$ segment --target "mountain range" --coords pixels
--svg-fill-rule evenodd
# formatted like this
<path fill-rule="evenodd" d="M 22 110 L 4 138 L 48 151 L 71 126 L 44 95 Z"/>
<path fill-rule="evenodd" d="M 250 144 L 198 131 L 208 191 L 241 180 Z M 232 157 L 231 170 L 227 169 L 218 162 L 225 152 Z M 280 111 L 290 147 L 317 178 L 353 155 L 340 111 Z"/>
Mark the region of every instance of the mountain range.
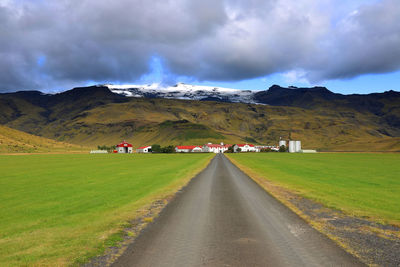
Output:
<path fill-rule="evenodd" d="M 57 94 L 46 94 L 36 91 L 24 91 L 0 94 L 0 124 L 28 133 L 56 140 L 84 146 L 113 145 L 125 139 L 137 146 L 157 143 L 163 145 L 169 144 L 180 145 L 190 144 L 199 145 L 207 142 L 276 144 L 280 137 L 303 140 L 303 147 L 325 151 L 400 151 L 400 92 L 390 91 L 365 95 L 348 95 L 336 94 L 323 87 L 303 88 L 290 87 L 286 88 L 275 85 L 264 91 L 239 90 L 222 88 L 178 84 L 174 87 L 160 88 L 156 85 L 143 86 L 129 85 L 101 85 L 77 88 Z"/>

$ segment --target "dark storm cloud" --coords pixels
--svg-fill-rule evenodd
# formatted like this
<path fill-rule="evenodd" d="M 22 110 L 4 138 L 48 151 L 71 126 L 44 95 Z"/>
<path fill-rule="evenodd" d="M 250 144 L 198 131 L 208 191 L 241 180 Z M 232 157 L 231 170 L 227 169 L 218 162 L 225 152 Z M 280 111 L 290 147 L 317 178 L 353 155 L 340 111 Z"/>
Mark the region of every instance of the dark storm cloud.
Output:
<path fill-rule="evenodd" d="M 49 89 L 56 87 L 78 85 L 88 81 L 108 81 L 133 82 L 149 71 L 149 62 L 153 56 L 160 57 L 171 75 L 189 76 L 201 80 L 238 80 L 263 76 L 273 73 L 300 70 L 303 76 L 312 81 L 352 77 L 362 74 L 392 71 L 400 68 L 400 6 L 396 0 L 386 0 L 373 4 L 360 6 L 356 11 L 344 15 L 333 23 L 337 16 L 334 6 L 342 1 L 330 0 L 316 1 L 302 0 L 298 1 L 286 0 L 229 0 L 211 1 L 172 0 L 136 1 L 125 0 L 115 1 L 97 0 L 65 1 L 40 1 L 0 0 L 0 90 Z"/>

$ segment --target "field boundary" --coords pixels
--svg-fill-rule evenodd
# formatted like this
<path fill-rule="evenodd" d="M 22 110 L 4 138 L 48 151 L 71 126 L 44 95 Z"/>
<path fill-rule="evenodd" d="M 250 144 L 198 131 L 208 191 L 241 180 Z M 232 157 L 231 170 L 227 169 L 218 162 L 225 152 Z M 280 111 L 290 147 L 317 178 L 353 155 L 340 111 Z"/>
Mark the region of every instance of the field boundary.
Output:
<path fill-rule="evenodd" d="M 295 213 L 318 231 L 326 236 L 348 252 L 358 258 L 364 263 L 368 265 L 391 266 L 396 266 L 400 265 L 400 257 L 398 257 L 395 247 L 400 247 L 400 227 L 389 225 L 383 225 L 375 222 L 345 214 L 341 211 L 326 207 L 322 204 L 308 198 L 301 196 L 295 192 L 270 181 L 267 177 L 261 175 L 227 155 L 228 159 L 268 193 Z"/>
<path fill-rule="evenodd" d="M 86 267 L 105 266 L 111 266 L 125 251 L 136 239 L 144 229 L 152 223 L 159 215 L 162 211 L 176 196 L 179 192 L 183 191 L 188 184 L 207 168 L 215 156 L 214 157 L 210 157 L 205 163 L 192 171 L 183 178 L 173 183 L 168 186 L 168 192 L 162 195 L 155 194 L 149 197 L 150 203 L 141 207 L 139 210 L 134 211 L 137 215 L 128 222 L 126 222 L 123 228 L 119 229 L 104 242 L 106 246 L 102 248 L 103 252 L 86 259 L 81 263 Z M 75 262 L 79 264 L 81 262 Z"/>

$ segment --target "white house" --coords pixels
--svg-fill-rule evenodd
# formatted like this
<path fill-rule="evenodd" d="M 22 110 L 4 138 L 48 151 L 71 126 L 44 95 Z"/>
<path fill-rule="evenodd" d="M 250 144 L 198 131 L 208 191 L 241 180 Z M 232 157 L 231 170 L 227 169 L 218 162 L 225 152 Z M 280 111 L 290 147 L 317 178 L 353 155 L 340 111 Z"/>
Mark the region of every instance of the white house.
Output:
<path fill-rule="evenodd" d="M 116 152 L 119 153 L 132 153 L 133 151 L 133 149 L 132 144 L 130 144 L 125 141 L 123 141 L 123 142 L 117 145 L 116 146 Z"/>
<path fill-rule="evenodd" d="M 203 152 L 201 147 L 199 146 L 176 146 L 175 148 L 175 152 L 179 153 L 180 152 L 186 153 L 193 152 Z"/>
<path fill-rule="evenodd" d="M 240 152 L 260 152 L 260 149 L 255 147 L 253 144 L 236 144 L 234 147 L 234 152 L 238 152 L 238 151 L 240 147 Z"/>
<path fill-rule="evenodd" d="M 278 146 L 264 145 L 259 145 L 254 147 L 259 150 L 257 151 L 259 152 L 263 149 L 270 149 L 272 151 L 279 151 L 279 147 Z"/>
<path fill-rule="evenodd" d="M 144 147 L 140 147 L 136 149 L 136 152 L 139 153 L 147 153 L 152 152 L 151 148 L 153 147 L 150 146 L 142 146 Z"/>
<path fill-rule="evenodd" d="M 229 147 L 233 146 L 232 145 L 222 144 L 224 143 L 218 144 L 214 144 L 208 143 L 203 146 L 203 152 L 221 153 L 223 153 L 227 151 Z"/>

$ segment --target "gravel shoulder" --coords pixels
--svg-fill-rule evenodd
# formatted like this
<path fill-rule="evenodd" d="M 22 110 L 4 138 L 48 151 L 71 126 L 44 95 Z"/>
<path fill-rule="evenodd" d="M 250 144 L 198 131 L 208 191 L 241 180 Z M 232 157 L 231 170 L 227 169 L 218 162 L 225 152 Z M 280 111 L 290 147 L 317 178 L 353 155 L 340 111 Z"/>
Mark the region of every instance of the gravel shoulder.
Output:
<path fill-rule="evenodd" d="M 334 242 L 313 228 L 301 218 L 267 192 L 234 165 L 223 155 L 217 155 L 205 170 L 193 179 L 161 212 L 158 218 L 141 232 L 135 240 L 115 262 L 112 266 L 268 266 L 364 266 L 359 260 L 341 248 Z"/>

